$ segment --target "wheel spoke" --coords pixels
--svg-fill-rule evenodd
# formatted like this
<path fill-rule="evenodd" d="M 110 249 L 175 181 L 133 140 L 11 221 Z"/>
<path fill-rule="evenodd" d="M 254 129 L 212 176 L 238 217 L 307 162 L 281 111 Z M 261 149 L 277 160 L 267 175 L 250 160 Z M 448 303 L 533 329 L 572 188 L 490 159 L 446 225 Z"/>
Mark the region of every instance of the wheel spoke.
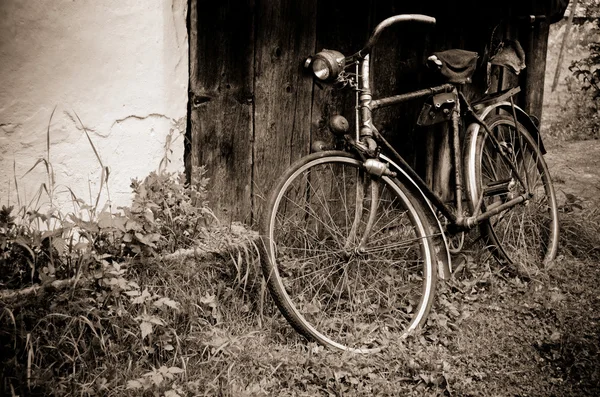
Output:
<path fill-rule="evenodd" d="M 493 145 L 488 143 L 485 134 L 480 134 L 478 138 L 478 148 L 476 161 L 476 169 L 467 171 L 475 174 L 475 178 L 467 179 L 480 181 L 480 186 L 469 186 L 477 195 L 488 184 L 509 179 L 517 184 L 509 187 L 509 192 L 484 198 L 485 208 L 500 204 L 525 193 L 531 193 L 532 197 L 494 216 L 483 223 L 481 230 L 492 251 L 501 262 L 509 263 L 529 273 L 537 271 L 545 262 L 555 257 L 558 238 L 558 226 L 556 202 L 551 181 L 546 166 L 534 140 L 524 126 L 519 124 L 517 130 L 513 117 L 499 115 L 486 120 L 488 126 L 507 153 L 506 157 L 498 156 Z"/>
<path fill-rule="evenodd" d="M 382 179 L 380 197 L 373 224 L 364 249 L 357 252 L 358 243 L 364 234 L 371 211 L 371 194 L 367 191 L 357 199 L 357 190 L 364 182 L 360 162 L 345 155 L 331 159 L 316 157 L 292 172 L 279 183 L 279 191 L 270 202 L 279 204 L 271 210 L 270 222 L 263 234 L 271 237 L 263 263 L 265 274 L 274 274 L 268 281 L 273 297 L 285 316 L 305 335 L 329 346 L 360 351 L 376 351 L 386 344 L 389 332 L 397 332 L 399 337 L 420 325 L 424 320 L 432 302 L 435 277 L 429 228 L 419 203 L 412 203 L 401 187 Z M 354 246 L 346 244 L 350 235 Z"/>

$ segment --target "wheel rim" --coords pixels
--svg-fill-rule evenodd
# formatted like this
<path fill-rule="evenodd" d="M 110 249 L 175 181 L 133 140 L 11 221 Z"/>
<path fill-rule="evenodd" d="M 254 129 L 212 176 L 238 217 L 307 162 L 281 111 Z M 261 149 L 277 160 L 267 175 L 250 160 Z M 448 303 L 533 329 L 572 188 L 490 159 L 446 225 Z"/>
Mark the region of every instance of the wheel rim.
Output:
<path fill-rule="evenodd" d="M 270 263 L 275 264 L 270 275 L 272 284 L 278 289 L 284 301 L 284 314 L 292 317 L 292 324 L 304 333 L 324 344 L 340 349 L 366 353 L 381 350 L 391 338 L 396 339 L 417 327 L 424 319 L 429 309 L 433 286 L 432 258 L 426 228 L 402 191 L 387 178 L 382 179 L 378 190 L 381 194 L 379 208 L 364 252 L 356 253 L 370 214 L 371 191 L 375 188 L 355 159 L 339 157 L 313 161 L 300 168 L 287 180 L 276 199 L 270 216 L 268 254 Z M 357 194 L 357 185 L 365 188 Z"/>
<path fill-rule="evenodd" d="M 547 168 L 531 137 L 525 131 L 524 127 L 520 125 L 518 134 L 513 120 L 499 118 L 499 122 L 491 123 L 490 128 L 507 153 L 509 160 L 514 166 L 521 178 L 515 177 L 507 161 L 499 156 L 489 138 L 485 139 L 481 147 L 481 160 L 478 179 L 483 188 L 499 181 L 509 181 L 509 192 L 502 194 L 495 194 L 484 199 L 484 206 L 489 209 L 529 191 L 533 196 L 524 203 L 502 212 L 483 224 L 484 233 L 490 241 L 497 258 L 503 263 L 509 264 L 530 275 L 537 273 L 543 264 L 554 258 L 556 251 L 557 218 L 555 198 Z"/>

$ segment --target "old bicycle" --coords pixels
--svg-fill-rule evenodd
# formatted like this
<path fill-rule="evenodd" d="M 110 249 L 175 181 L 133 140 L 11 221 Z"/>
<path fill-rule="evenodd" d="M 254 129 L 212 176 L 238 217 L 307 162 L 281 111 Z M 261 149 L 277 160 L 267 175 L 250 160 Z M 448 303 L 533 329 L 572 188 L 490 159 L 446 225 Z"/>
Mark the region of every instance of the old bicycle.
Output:
<path fill-rule="evenodd" d="M 348 58 L 333 50 L 323 50 L 306 61 L 315 78 L 323 82 L 337 82 L 352 88 L 356 94 L 355 129 L 351 137 L 348 120 L 338 115 L 331 118 L 330 127 L 338 142 L 335 150 L 317 144 L 313 153 L 292 164 L 277 183 L 268 201 L 261 227 L 264 254 L 261 266 L 270 291 L 280 311 L 299 333 L 326 346 L 361 353 L 378 352 L 392 340 L 404 336 L 424 324 L 434 300 L 437 278 L 449 276 L 450 252 L 460 250 L 460 242 L 449 245 L 448 239 L 477 227 L 494 256 L 503 264 L 541 266 L 555 257 L 558 243 L 557 204 L 550 176 L 542 155 L 543 145 L 535 123 L 512 99 L 518 87 L 470 104 L 461 91 L 474 72 L 477 54 L 461 50 L 438 52 L 427 61 L 446 79 L 443 84 L 413 92 L 375 99 L 371 88 L 372 66 L 368 55 L 383 31 L 394 24 L 406 22 L 435 23 L 435 18 L 422 15 L 397 15 L 384 20 L 376 27 L 364 48 Z M 374 112 L 378 109 L 417 98 L 429 98 L 418 120 L 424 125 L 445 121 L 449 126 L 454 180 L 451 203 L 435 193 L 384 138 L 374 125 Z"/>

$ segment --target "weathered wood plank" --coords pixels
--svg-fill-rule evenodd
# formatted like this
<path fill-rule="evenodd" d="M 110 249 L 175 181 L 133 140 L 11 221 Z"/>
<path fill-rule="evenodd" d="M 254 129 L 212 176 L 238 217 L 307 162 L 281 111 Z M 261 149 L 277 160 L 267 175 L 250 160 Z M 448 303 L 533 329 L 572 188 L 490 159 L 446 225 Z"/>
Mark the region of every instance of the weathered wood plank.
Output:
<path fill-rule="evenodd" d="M 438 27 L 399 26 L 387 32 L 373 54 L 376 96 L 404 92 L 427 86 L 423 64 L 426 57 L 435 51 L 451 48 L 462 48 L 482 52 L 490 38 L 491 30 L 499 18 L 510 12 L 505 6 L 487 7 L 475 20 L 464 11 L 480 3 L 473 1 L 468 4 L 453 0 L 415 3 L 390 0 L 370 0 L 357 9 L 340 0 L 279 1 L 257 0 L 214 2 L 199 0 L 190 2 L 190 80 L 191 146 L 187 147 L 186 168 L 206 164 L 209 172 L 212 207 L 223 220 L 255 221 L 266 198 L 276 180 L 291 162 L 308 152 L 312 140 L 331 140 L 326 126 L 329 115 L 341 112 L 353 124 L 353 98 L 349 91 L 343 92 L 313 86 L 312 77 L 301 69 L 304 58 L 324 48 L 336 49 L 348 55 L 360 47 L 378 22 L 389 16 L 402 13 L 423 13 L 438 18 Z M 441 131 L 430 133 L 413 126 L 421 104 L 416 103 L 380 110 L 375 113 L 375 124 L 428 181 L 439 186 L 440 177 L 432 174 L 440 163 L 448 165 L 447 153 L 427 154 L 427 149 L 439 152 Z M 534 32 L 532 50 L 528 57 L 528 77 L 524 91 L 525 107 L 538 117 L 543 93 L 539 90 L 544 74 L 546 36 L 542 32 Z M 465 90 L 468 96 L 479 96 L 485 88 L 485 80 L 479 80 Z M 433 161 L 434 166 L 427 169 L 422 165 Z M 523 46 L 527 48 L 527 39 L 520 37 Z"/>
<path fill-rule="evenodd" d="M 357 52 L 366 42 L 370 33 L 369 28 L 369 18 L 365 11 L 369 9 L 370 1 L 361 3 L 361 8 L 349 7 L 347 1 L 341 0 L 334 1 L 320 1 L 318 5 L 317 20 L 316 52 L 326 49 L 336 50 L 347 56 Z M 328 128 L 328 123 L 331 116 L 337 114 L 341 114 L 349 121 L 350 131 L 354 131 L 355 123 L 354 109 L 355 103 L 354 92 L 348 87 L 340 90 L 329 84 L 315 84 L 312 102 L 312 126 L 311 141 L 322 140 L 329 143 L 334 140 Z"/>
<path fill-rule="evenodd" d="M 189 80 L 189 92 L 192 92 L 197 85 L 198 75 L 197 69 L 198 65 L 198 3 L 192 0 L 189 4 L 188 22 L 189 26 L 189 71 L 190 75 Z M 185 168 L 187 179 L 191 180 L 193 167 L 199 166 L 199 151 L 195 144 L 195 135 L 192 120 L 193 117 L 191 95 L 189 96 L 187 105 L 188 115 L 185 138 L 184 148 L 185 152 L 184 159 Z"/>
<path fill-rule="evenodd" d="M 207 165 L 207 175 L 210 179 L 209 192 L 210 205 L 222 221 L 228 222 L 234 220 L 251 221 L 251 187 L 252 165 L 254 48 L 254 7 L 253 0 L 240 2 L 231 0 L 222 2 L 199 0 L 197 4 L 198 10 L 196 58 L 197 62 L 196 70 L 192 70 L 191 87 L 193 94 L 192 115 L 193 151 L 198 153 L 198 158 L 194 160 L 194 165 Z"/>
<path fill-rule="evenodd" d="M 524 34 L 527 43 L 524 49 L 526 54 L 527 66 L 525 70 L 524 95 L 525 103 L 525 110 L 530 114 L 541 120 L 543 103 L 545 73 L 546 67 L 546 58 L 548 45 L 549 25 L 546 21 L 537 23 Z"/>
<path fill-rule="evenodd" d="M 312 93 L 312 78 L 303 72 L 304 59 L 314 52 L 316 29 L 316 0 L 303 1 L 283 0 L 278 2 L 266 1 L 257 1 L 256 14 L 256 25 L 255 98 L 255 131 L 253 177 L 253 219 L 259 219 L 266 199 L 275 182 L 289 164 L 308 153 L 310 144 L 311 101 Z"/>

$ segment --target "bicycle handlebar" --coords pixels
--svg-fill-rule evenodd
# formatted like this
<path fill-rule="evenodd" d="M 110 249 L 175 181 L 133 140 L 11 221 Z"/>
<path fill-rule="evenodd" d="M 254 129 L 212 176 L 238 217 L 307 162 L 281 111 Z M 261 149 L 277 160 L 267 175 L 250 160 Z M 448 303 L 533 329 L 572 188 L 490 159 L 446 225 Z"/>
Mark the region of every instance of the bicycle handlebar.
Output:
<path fill-rule="evenodd" d="M 419 22 L 435 25 L 436 21 L 434 17 L 418 14 L 404 14 L 400 15 L 396 15 L 388 18 L 384 20 L 378 24 L 373 32 L 364 48 L 357 53 L 358 55 L 363 56 L 369 53 L 374 45 L 375 45 L 381 33 L 387 28 L 394 24 L 401 22 L 406 22 L 410 21 Z"/>

